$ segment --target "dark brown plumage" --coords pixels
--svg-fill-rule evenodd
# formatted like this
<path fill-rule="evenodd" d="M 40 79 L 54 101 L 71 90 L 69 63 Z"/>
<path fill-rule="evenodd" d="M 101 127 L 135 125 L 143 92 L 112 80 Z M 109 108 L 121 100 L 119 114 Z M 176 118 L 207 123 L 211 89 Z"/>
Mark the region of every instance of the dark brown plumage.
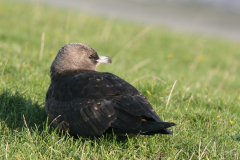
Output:
<path fill-rule="evenodd" d="M 58 127 L 64 131 L 66 131 L 75 136 L 99 136 L 105 133 L 112 133 L 114 130 L 114 134 L 137 133 L 148 135 L 159 133 L 166 134 L 172 134 L 172 131 L 166 129 L 177 124 L 162 121 L 153 109 L 149 102 L 137 89 L 127 82 L 115 75 L 110 73 L 96 72 L 96 66 L 100 63 L 108 63 L 112 60 L 108 57 L 102 56 L 98 56 L 96 52 L 90 47 L 84 44 L 76 43 L 70 43 L 61 48 L 51 66 L 51 83 L 47 92 L 45 109 L 48 115 L 50 122 L 53 122 L 54 127 Z"/>

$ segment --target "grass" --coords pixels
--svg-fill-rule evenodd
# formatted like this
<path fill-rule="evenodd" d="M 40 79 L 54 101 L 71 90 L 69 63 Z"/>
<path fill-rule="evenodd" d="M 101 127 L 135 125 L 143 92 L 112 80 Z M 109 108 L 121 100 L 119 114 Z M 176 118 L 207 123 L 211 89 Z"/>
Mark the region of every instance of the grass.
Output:
<path fill-rule="evenodd" d="M 108 19 L 85 14 L 80 12 L 14 2 L 0 1 L 0 118 L 0 159 L 122 159 L 237 159 L 240 155 L 240 135 L 239 131 L 240 115 L 240 88 L 239 61 L 240 43 L 217 38 L 178 32 L 170 30 L 161 26 L 157 27 L 146 26 L 129 22 L 122 22 L 112 18 Z M 173 127 L 174 135 L 134 136 L 108 136 L 97 138 L 84 138 L 74 139 L 67 135 L 60 135 L 49 125 L 44 108 L 46 92 L 50 83 L 49 70 L 51 64 L 60 47 L 69 42 L 79 42 L 87 44 L 94 48 L 101 55 L 112 57 L 113 63 L 99 66 L 97 70 L 111 72 L 121 77 L 131 83 L 148 98 L 153 107 L 162 119 L 177 123 L 177 126 Z M 40 54 L 43 43 L 42 60 Z M 175 80 L 178 81 L 172 91 Z M 169 96 L 171 89 L 172 93 L 169 100 Z M 41 40 L 44 33 L 45 37 Z"/>

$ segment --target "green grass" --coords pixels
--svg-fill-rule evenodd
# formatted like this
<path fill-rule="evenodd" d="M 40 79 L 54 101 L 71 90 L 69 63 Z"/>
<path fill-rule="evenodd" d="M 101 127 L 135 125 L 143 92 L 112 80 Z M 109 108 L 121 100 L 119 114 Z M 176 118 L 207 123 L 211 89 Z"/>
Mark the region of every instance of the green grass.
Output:
<path fill-rule="evenodd" d="M 240 117 L 240 76 L 239 72 L 240 68 L 240 43 L 198 35 L 176 32 L 163 27 L 153 27 L 127 22 L 122 22 L 112 18 L 108 19 L 89 15 L 75 11 L 64 10 L 36 5 L 31 5 L 14 2 L 0 1 L 0 142 L 0 159 L 120 159 L 208 159 L 237 159 L 240 155 Z M 60 47 L 69 42 L 79 42 L 87 44 L 94 48 L 101 55 L 109 56 L 113 59 L 113 64 L 104 64 L 98 67 L 98 71 L 105 71 L 114 73 L 131 83 L 148 98 L 153 107 L 162 119 L 177 123 L 177 126 L 173 127 L 174 135 L 134 136 L 112 136 L 96 138 L 86 138 L 74 139 L 67 135 L 60 135 L 52 128 L 48 126 L 47 117 L 44 110 L 45 94 L 50 83 L 49 70 L 52 62 Z M 39 60 L 42 32 L 45 32 L 43 59 Z M 177 81 L 172 93 L 168 106 L 166 106 L 169 95 L 175 80 Z"/>

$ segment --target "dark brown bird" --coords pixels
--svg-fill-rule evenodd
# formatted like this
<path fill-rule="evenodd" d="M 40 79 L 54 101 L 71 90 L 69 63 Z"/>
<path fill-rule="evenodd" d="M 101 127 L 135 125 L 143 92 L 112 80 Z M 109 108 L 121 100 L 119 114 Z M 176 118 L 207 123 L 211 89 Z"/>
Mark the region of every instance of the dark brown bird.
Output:
<path fill-rule="evenodd" d="M 53 123 L 54 127 L 58 127 L 62 130 L 74 136 L 99 136 L 106 133 L 122 134 L 139 133 L 145 135 L 150 135 L 158 133 L 167 134 L 172 134 L 172 132 L 166 128 L 176 125 L 175 123 L 163 122 L 162 121 L 153 109 L 149 102 L 137 89 L 127 82 L 113 74 L 105 72 L 96 72 L 96 66 L 100 63 L 111 63 L 111 58 L 104 56 L 98 56 L 97 52 L 87 45 L 79 43 L 69 43 L 61 48 L 51 66 L 51 83 L 47 92 L 45 109 L 49 118 L 49 121 Z"/>

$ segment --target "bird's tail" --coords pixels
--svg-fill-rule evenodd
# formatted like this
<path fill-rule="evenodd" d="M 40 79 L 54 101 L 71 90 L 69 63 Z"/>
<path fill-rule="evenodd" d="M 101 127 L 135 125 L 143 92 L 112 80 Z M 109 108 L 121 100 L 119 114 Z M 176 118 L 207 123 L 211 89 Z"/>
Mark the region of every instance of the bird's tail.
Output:
<path fill-rule="evenodd" d="M 141 130 L 140 134 L 145 135 L 151 135 L 159 133 L 164 134 L 173 134 L 173 132 L 167 128 L 169 128 L 169 127 L 177 125 L 174 123 L 168 122 L 164 122 L 148 121 L 143 121 L 142 123 Z"/>

